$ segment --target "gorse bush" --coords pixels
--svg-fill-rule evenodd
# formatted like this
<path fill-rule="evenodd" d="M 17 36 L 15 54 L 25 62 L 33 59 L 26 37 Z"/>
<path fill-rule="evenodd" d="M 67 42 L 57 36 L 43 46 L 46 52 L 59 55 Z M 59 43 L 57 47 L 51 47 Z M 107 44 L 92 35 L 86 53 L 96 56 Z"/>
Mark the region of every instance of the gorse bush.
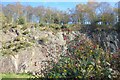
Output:
<path fill-rule="evenodd" d="M 27 26 L 19 26 L 21 27 L 17 26 L 15 27 L 9 27 L 5 29 L 7 32 L 6 33 L 10 34 L 12 32 L 15 34 L 13 35 L 18 35 L 16 37 L 8 41 L 2 41 L 2 47 L 0 49 L 0 54 L 1 52 L 3 56 L 6 55 L 15 55 L 19 52 L 23 50 L 29 48 L 27 47 L 31 47 L 34 43 L 35 42 L 31 37 L 27 36 L 30 35 L 30 31 L 29 31 Z M 4 31 L 4 29 L 2 30 Z"/>
<path fill-rule="evenodd" d="M 55 62 L 50 62 L 49 64 L 53 66 L 54 67 L 50 67 L 46 68 L 48 69 L 47 73 L 45 73 L 45 77 L 52 78 L 78 78 L 86 80 L 96 80 L 107 79 L 105 80 L 116 78 L 113 75 L 115 71 L 111 68 L 110 59 L 111 59 L 111 55 L 104 52 L 102 48 L 101 48 L 97 45 L 93 44 L 91 41 L 86 38 L 82 36 L 76 36 L 76 39 L 70 42 L 68 42 L 68 46 L 67 53 L 64 54 L 66 55 L 61 55 L 61 57 L 57 63 Z"/>
<path fill-rule="evenodd" d="M 25 21 L 23 17 L 19 17 L 17 23 L 20 25 L 25 24 Z"/>

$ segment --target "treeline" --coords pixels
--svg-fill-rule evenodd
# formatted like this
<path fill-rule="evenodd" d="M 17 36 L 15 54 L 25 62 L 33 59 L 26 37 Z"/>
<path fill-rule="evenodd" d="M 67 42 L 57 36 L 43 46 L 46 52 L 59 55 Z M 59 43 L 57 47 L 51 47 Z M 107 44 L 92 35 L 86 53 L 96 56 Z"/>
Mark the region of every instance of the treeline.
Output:
<path fill-rule="evenodd" d="M 2 10 L 0 10 L 0 12 L 2 16 L 2 21 L 6 21 L 8 23 L 15 23 L 22 24 L 30 22 L 44 23 L 48 23 L 65 24 L 71 23 L 76 24 L 83 24 L 83 25 L 87 24 L 91 24 L 108 25 L 112 26 L 116 24 L 116 23 L 120 21 L 119 14 L 118 3 L 115 4 L 115 6 L 110 5 L 110 3 L 104 2 L 99 3 L 97 2 L 88 2 L 84 4 L 81 3 L 77 5 L 76 6 L 74 9 L 70 9 L 66 11 L 62 11 L 55 9 L 42 6 L 33 7 L 29 5 L 22 5 L 21 3 L 17 2 L 18 3 L 5 5 L 1 4 L 0 6 Z"/>

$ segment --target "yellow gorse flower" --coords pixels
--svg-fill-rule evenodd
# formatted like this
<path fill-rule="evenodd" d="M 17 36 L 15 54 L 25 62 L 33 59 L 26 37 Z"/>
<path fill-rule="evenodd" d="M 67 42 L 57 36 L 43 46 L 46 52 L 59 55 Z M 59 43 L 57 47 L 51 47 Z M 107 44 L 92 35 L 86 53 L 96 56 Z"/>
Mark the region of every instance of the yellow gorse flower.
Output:
<path fill-rule="evenodd" d="M 90 53 L 94 52 L 92 51 L 94 50 L 90 50 Z"/>
<path fill-rule="evenodd" d="M 68 72 L 65 70 L 64 68 L 64 72 Z"/>
<path fill-rule="evenodd" d="M 58 76 L 55 77 L 58 78 Z"/>
<path fill-rule="evenodd" d="M 78 78 L 83 78 L 80 76 L 78 76 Z"/>

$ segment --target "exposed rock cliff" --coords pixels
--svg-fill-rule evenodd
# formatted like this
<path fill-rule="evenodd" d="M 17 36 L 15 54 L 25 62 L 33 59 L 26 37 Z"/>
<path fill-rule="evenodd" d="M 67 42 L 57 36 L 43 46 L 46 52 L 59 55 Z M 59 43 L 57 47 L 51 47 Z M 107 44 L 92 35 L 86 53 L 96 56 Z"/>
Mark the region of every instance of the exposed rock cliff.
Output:
<path fill-rule="evenodd" d="M 106 51 L 110 51 L 111 53 L 118 52 L 116 51 L 120 49 L 120 33 L 114 30 L 103 30 L 97 31 L 99 30 L 93 31 L 87 31 L 84 34 L 79 31 L 71 31 L 70 33 L 66 32 L 58 31 L 60 32 L 54 33 L 51 31 L 39 31 L 41 30 L 31 28 L 31 29 L 27 31 L 30 31 L 30 34 L 25 35 L 36 43 L 33 44 L 33 46 L 27 48 L 20 51 L 16 54 L 14 56 L 12 55 L 7 56 L 9 55 L 2 56 L 1 52 L 0 55 L 0 73 L 11 72 L 21 73 L 22 72 L 38 72 L 38 73 L 42 72 L 43 69 L 44 71 L 44 66 L 47 66 L 47 61 L 49 61 L 54 60 L 56 63 L 59 58 L 60 54 L 66 53 L 65 52 L 67 48 L 67 44 L 66 39 L 69 39 L 69 41 L 74 41 L 75 37 L 80 35 L 86 36 L 87 39 L 91 39 L 92 41 L 97 43 Z M 14 38 L 18 36 L 14 30 L 13 31 L 9 31 L 6 33 L 1 33 L 0 42 L 0 49 L 2 46 L 2 41 L 7 42 L 14 39 Z M 21 33 L 19 32 L 21 31 L 17 30 L 18 33 Z"/>

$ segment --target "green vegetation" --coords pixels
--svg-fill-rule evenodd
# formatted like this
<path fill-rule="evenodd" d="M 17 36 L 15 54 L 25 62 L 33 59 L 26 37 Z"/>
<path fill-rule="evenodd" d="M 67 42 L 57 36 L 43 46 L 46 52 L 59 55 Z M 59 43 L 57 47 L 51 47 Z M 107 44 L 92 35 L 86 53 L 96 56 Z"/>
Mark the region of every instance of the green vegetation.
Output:
<path fill-rule="evenodd" d="M 48 71 L 49 72 L 45 73 L 45 77 L 52 78 L 77 78 L 87 80 L 93 79 L 97 80 L 106 79 L 104 80 L 113 79 L 119 79 L 120 77 L 119 78 L 120 73 L 116 71 L 119 69 L 117 66 L 120 66 L 119 64 L 115 64 L 120 62 L 118 61 L 120 60 L 114 60 L 117 59 L 119 58 L 113 58 L 112 54 L 107 53 L 103 51 L 103 49 L 98 46 L 100 45 L 96 45 L 92 43 L 92 42 L 81 36 L 77 36 L 77 38 L 73 41 L 68 44 L 68 48 L 69 46 L 67 53 L 65 55 L 61 55 L 61 57 L 57 64 L 53 60 L 50 64 L 49 62 L 49 65 L 52 65 L 52 69 L 51 67 L 47 67 Z M 114 64 L 113 61 L 115 62 Z M 118 68 L 117 70 L 115 69 Z M 80 43 L 79 41 L 80 39 Z"/>
<path fill-rule="evenodd" d="M 23 74 L 25 73 L 20 74 L 10 73 L 6 73 L 4 74 L 0 74 L 0 78 L 33 78 L 35 77 L 29 74 Z"/>
<path fill-rule="evenodd" d="M 117 31 L 120 31 L 120 18 L 118 8 L 111 6 L 109 3 L 105 2 L 88 2 L 85 4 L 79 4 L 73 9 L 71 9 L 67 11 L 62 11 L 55 9 L 50 8 L 41 6 L 33 7 L 29 5 L 25 6 L 19 3 L 5 5 L 0 7 L 3 11 L 0 11 L 0 29 L 1 31 L 4 35 L 13 34 L 14 38 L 12 38 L 9 41 L 1 40 L 2 46 L 0 49 L 0 55 L 11 55 L 13 56 L 17 54 L 21 51 L 26 49 L 34 45 L 36 42 L 35 33 L 33 36 L 32 33 L 34 31 L 52 31 L 54 36 L 54 34 L 59 31 L 65 32 L 66 31 L 65 35 L 61 35 L 63 36 L 65 41 L 66 41 L 67 48 L 66 53 L 62 53 L 60 57 L 57 62 L 52 61 L 48 61 L 49 66 L 45 68 L 47 72 L 43 71 L 43 77 L 48 78 L 79 78 L 85 80 L 107 80 L 120 79 L 120 51 L 115 52 L 117 53 L 112 54 L 108 51 L 105 52 L 101 47 L 101 46 L 89 39 L 84 36 L 75 36 L 76 38 L 72 41 L 68 41 L 70 40 L 68 36 L 70 32 L 78 30 L 82 32 L 87 32 L 88 27 L 89 31 L 93 31 L 97 29 L 98 31 L 104 29 L 113 29 Z M 34 78 L 34 76 L 27 74 L 7 73 L 5 74 L 0 74 L 0 77 L 5 78 Z M 47 37 L 41 37 L 43 38 L 38 38 L 38 44 L 42 44 L 45 46 L 44 44 L 48 42 L 48 41 Z M 40 76 L 35 75 L 38 77 Z"/>
<path fill-rule="evenodd" d="M 7 42 L 3 41 L 2 44 L 2 49 L 1 47 L 0 52 L 4 55 L 13 55 L 17 54 L 20 50 L 27 49 L 25 48 L 31 47 L 34 42 L 35 41 L 31 41 L 33 40 L 29 37 L 28 37 L 27 33 L 28 34 L 31 32 L 27 31 L 27 29 L 23 31 L 24 30 L 18 29 L 18 27 L 15 28 L 11 28 L 14 30 L 15 30 L 15 32 L 17 36 L 13 39 L 12 40 Z M 9 31 L 8 30 L 10 29 L 5 29 L 8 33 Z"/>
<path fill-rule="evenodd" d="M 22 17 L 18 18 L 18 22 L 17 20 L 18 25 L 19 25 L 25 24 L 25 19 Z"/>

